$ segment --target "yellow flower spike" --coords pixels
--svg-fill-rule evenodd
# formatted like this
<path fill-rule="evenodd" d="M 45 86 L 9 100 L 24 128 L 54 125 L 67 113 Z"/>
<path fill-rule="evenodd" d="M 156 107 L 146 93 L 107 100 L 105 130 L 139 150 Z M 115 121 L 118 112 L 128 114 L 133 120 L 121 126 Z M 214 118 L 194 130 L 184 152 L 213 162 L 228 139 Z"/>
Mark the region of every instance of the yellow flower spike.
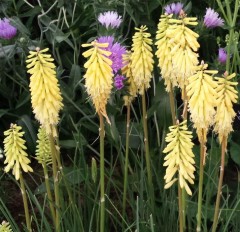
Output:
<path fill-rule="evenodd" d="M 0 224 L 0 232 L 13 232 L 11 228 L 11 227 L 8 222 L 4 221 Z"/>
<path fill-rule="evenodd" d="M 187 183 L 194 184 L 194 173 L 195 169 L 194 165 L 195 163 L 194 158 L 193 160 L 194 155 L 192 151 L 193 143 L 191 142 L 192 134 L 191 132 L 187 130 L 187 122 L 186 120 L 181 123 L 174 126 L 169 127 L 170 132 L 167 135 L 165 139 L 168 143 L 167 147 L 162 151 L 169 154 L 164 158 L 165 161 L 163 165 L 167 166 L 166 173 L 164 177 L 166 183 L 164 188 L 166 189 L 172 186 L 177 179 L 178 178 L 174 178 L 175 174 L 178 172 L 179 183 L 181 188 L 184 188 L 189 195 L 193 195 Z"/>
<path fill-rule="evenodd" d="M 169 22 L 172 17 L 172 15 L 162 15 L 159 22 L 156 36 L 156 40 L 157 40 L 155 44 L 157 47 L 156 55 L 158 59 L 158 65 L 161 71 L 161 74 L 164 80 L 165 85 L 166 87 L 166 91 L 170 91 L 171 86 L 177 86 L 177 83 L 175 73 L 173 73 L 172 56 L 171 51 L 173 47 L 173 42 L 172 38 L 173 34 L 172 35 L 172 30 L 174 26 L 169 23 L 171 22 Z M 178 36 L 180 35 L 176 35 L 174 36 Z"/>
<path fill-rule="evenodd" d="M 52 134 L 55 138 L 57 135 L 55 127 L 59 121 L 59 110 L 63 107 L 61 94 L 57 77 L 56 76 L 55 66 L 53 62 L 55 60 L 48 54 L 44 54 L 49 50 L 48 48 L 41 50 L 37 47 L 36 51 L 29 51 L 30 55 L 26 61 L 27 65 L 28 73 L 31 74 L 30 81 L 31 100 L 34 114 L 36 118 L 45 129 L 48 134 Z"/>
<path fill-rule="evenodd" d="M 42 127 L 40 127 L 38 131 L 38 137 L 36 149 L 36 159 L 39 161 L 37 162 L 43 165 L 44 163 L 47 164 L 51 164 L 52 162 L 51 149 L 50 144 L 49 137 L 46 132 L 44 128 Z"/>
<path fill-rule="evenodd" d="M 133 78 L 136 85 L 140 94 L 142 95 L 146 89 L 150 87 L 150 79 L 152 78 L 153 64 L 154 63 L 153 58 L 152 49 L 151 47 L 152 43 L 151 34 L 147 32 L 148 28 L 146 26 L 142 26 L 139 28 L 134 28 L 138 31 L 134 34 L 132 41 L 133 39 L 132 49 L 131 62 L 132 60 L 131 66 Z"/>
<path fill-rule="evenodd" d="M 124 101 L 124 104 L 127 105 L 133 101 L 133 100 L 137 95 L 137 88 L 135 82 L 134 83 L 131 67 L 131 52 L 129 51 L 127 51 L 126 54 L 123 55 L 123 59 L 124 67 L 122 69 L 122 74 L 126 76 L 127 78 L 127 83 L 129 95 L 127 95 L 123 97 Z"/>
<path fill-rule="evenodd" d="M 111 52 L 102 49 L 108 47 L 108 43 L 99 43 L 95 41 L 90 44 L 83 44 L 82 47 L 93 47 L 83 53 L 84 58 L 90 57 L 88 61 L 85 63 L 84 67 L 87 68 L 86 74 L 84 75 L 85 81 L 85 86 L 89 95 L 92 100 L 95 107 L 97 113 L 101 113 L 106 119 L 110 124 L 106 111 L 106 105 L 111 93 L 112 86 L 113 80 L 113 72 L 111 67 L 112 61 L 108 58 L 111 54 Z"/>
<path fill-rule="evenodd" d="M 232 126 L 233 120 L 236 115 L 236 114 L 233 109 L 233 103 L 236 103 L 238 98 L 238 92 L 233 88 L 239 83 L 230 81 L 230 80 L 236 76 L 235 72 L 234 74 L 229 75 L 225 73 L 223 78 L 215 78 L 217 81 L 218 85 L 216 89 L 217 93 L 217 109 L 215 118 L 215 122 L 214 131 L 218 134 L 220 143 L 222 143 L 223 136 L 224 137 L 228 137 L 229 133 L 233 130 Z"/>
<path fill-rule="evenodd" d="M 203 63 L 196 67 L 196 72 L 193 76 L 189 77 L 189 83 L 186 88 L 187 94 L 189 98 L 189 110 L 191 113 L 191 118 L 194 124 L 194 126 L 197 130 L 198 137 L 200 142 L 206 142 L 206 135 L 209 127 L 214 124 L 215 109 L 217 102 L 216 98 L 217 94 L 216 90 L 217 86 L 216 80 L 215 82 L 211 76 L 207 74 L 212 74 L 212 75 L 218 72 L 214 70 L 206 70 L 208 65 Z"/>
<path fill-rule="evenodd" d="M 8 164 L 7 165 L 4 170 L 5 172 L 9 172 L 12 168 L 13 170 L 13 176 L 14 174 L 16 180 L 19 180 L 21 170 L 22 168 L 24 172 L 33 172 L 32 168 L 28 165 L 30 161 L 27 156 L 28 156 L 26 152 L 24 151 L 27 149 L 25 145 L 25 140 L 21 137 L 23 137 L 24 132 L 21 132 L 21 126 L 17 126 L 16 124 L 11 124 L 11 125 L 10 129 L 4 132 L 5 138 L 3 142 L 4 144 L 4 151 L 6 158 L 4 162 L 4 164 Z"/>

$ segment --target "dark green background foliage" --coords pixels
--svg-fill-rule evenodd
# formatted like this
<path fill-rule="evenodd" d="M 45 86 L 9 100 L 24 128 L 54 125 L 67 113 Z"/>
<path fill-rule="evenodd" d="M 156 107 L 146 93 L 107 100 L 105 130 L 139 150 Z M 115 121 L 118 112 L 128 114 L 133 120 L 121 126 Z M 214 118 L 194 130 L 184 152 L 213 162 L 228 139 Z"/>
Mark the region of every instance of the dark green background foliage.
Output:
<path fill-rule="evenodd" d="M 0 145 L 3 149 L 3 132 L 8 129 L 11 123 L 17 123 L 23 127 L 28 148 L 28 152 L 31 157 L 34 173 L 26 176 L 31 202 L 32 222 L 36 231 L 51 231 L 51 223 L 45 197 L 45 190 L 41 168 L 34 159 L 36 143 L 36 136 L 39 125 L 32 112 L 29 88 L 29 75 L 26 71 L 25 62 L 28 52 L 36 47 L 44 48 L 48 47 L 57 67 L 57 76 L 59 80 L 64 104 L 59 125 L 59 136 L 61 148 L 61 155 L 65 168 L 66 180 L 75 200 L 74 206 L 69 207 L 66 191 L 66 185 L 62 183 L 62 218 L 61 227 L 62 231 L 97 231 L 99 207 L 98 191 L 99 187 L 98 180 L 94 182 L 91 177 L 91 161 L 94 157 L 97 161 L 97 168 L 99 161 L 99 121 L 94 109 L 85 89 L 83 76 L 85 71 L 83 65 L 86 60 L 81 55 L 83 51 L 81 44 L 91 41 L 102 33 L 96 19 L 99 13 L 109 10 L 117 11 L 123 17 L 123 21 L 115 36 L 129 49 L 131 45 L 131 38 L 134 33 L 134 28 L 143 25 L 147 25 L 154 41 L 160 16 L 164 11 L 164 6 L 174 1 L 148 0 L 75 0 L 40 0 L 27 0 L 34 8 L 22 0 L 1 0 L 0 5 L 0 18 L 10 17 L 13 25 L 17 27 L 18 33 L 16 37 L 8 41 L 0 39 Z M 123 104 L 122 93 L 114 88 L 107 109 L 112 126 L 106 124 L 105 145 L 106 191 L 107 198 L 106 202 L 107 214 L 106 231 L 178 231 L 178 220 L 177 187 L 173 186 L 170 190 L 164 190 L 164 172 L 162 151 L 165 146 L 164 138 L 171 123 L 171 115 L 168 96 L 161 77 L 159 68 L 155 65 L 151 87 L 147 93 L 148 121 L 150 147 L 156 203 L 156 211 L 154 215 L 150 214 L 144 155 L 144 148 L 140 98 L 136 99 L 132 106 L 131 121 L 130 148 L 129 183 L 127 205 L 127 218 L 123 224 L 121 215 L 123 184 L 123 176 L 126 130 L 126 110 Z M 235 118 L 234 131 L 229 139 L 223 191 L 221 202 L 222 207 L 218 231 L 240 231 L 240 197 L 239 185 L 240 149 L 240 132 L 239 119 Z M 195 31 L 200 34 L 199 42 L 201 46 L 199 51 L 200 59 L 208 62 L 210 68 L 217 69 L 222 73 L 225 69 L 216 60 L 219 46 L 226 47 L 225 38 L 228 31 L 224 27 L 211 30 L 207 30 L 202 23 L 206 8 L 211 7 L 218 11 L 217 3 L 213 0 L 183 1 L 186 13 L 191 16 L 198 18 L 199 23 Z M 209 132 L 208 143 L 208 149 L 204 177 L 203 226 L 205 232 L 210 230 L 212 223 L 217 186 L 220 161 L 220 147 L 215 134 Z M 0 220 L 9 220 L 15 231 L 23 230 L 21 225 L 24 220 L 22 204 L 15 204 L 21 200 L 20 194 L 10 175 L 3 174 L 3 159 L 1 159 L 0 212 Z M 193 196 L 187 198 L 187 225 L 188 231 L 195 231 L 197 206 L 199 153 L 199 144 L 195 134 L 194 141 L 194 151 L 196 159 L 196 179 L 195 184 L 192 188 Z M 176 92 L 179 119 L 183 108 L 180 93 Z M 234 62 L 233 71 L 239 72 L 239 63 Z M 240 110 L 239 104 L 235 104 L 236 110 Z M 153 51 L 157 50 L 154 45 Z"/>

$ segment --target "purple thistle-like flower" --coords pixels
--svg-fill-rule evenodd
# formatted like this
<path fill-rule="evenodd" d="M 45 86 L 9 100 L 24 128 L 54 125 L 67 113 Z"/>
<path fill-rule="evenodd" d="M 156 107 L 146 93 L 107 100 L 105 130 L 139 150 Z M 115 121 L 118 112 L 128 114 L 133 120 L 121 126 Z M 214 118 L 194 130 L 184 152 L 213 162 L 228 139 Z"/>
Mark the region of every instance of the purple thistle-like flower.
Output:
<path fill-rule="evenodd" d="M 115 78 L 114 79 L 114 86 L 119 90 L 123 88 L 124 86 L 124 82 L 123 82 L 125 78 L 124 76 L 117 74 Z"/>
<path fill-rule="evenodd" d="M 114 37 L 112 36 L 102 36 L 97 39 L 97 42 L 102 43 L 108 43 L 108 47 L 105 49 L 111 52 L 113 53 L 109 56 L 109 60 L 110 58 L 112 62 L 112 68 L 114 72 L 115 73 L 123 67 L 123 62 L 122 55 L 126 53 L 126 48 L 119 43 L 117 42 L 114 43 Z"/>
<path fill-rule="evenodd" d="M 224 21 L 220 16 L 219 18 L 219 14 L 212 9 L 211 8 L 207 8 L 206 11 L 206 13 L 204 17 L 204 25 L 208 28 L 214 28 L 219 26 L 223 26 L 224 25 Z"/>
<path fill-rule="evenodd" d="M 13 38 L 16 34 L 17 33 L 17 29 L 15 27 L 10 24 L 10 20 L 6 18 L 2 19 L 0 19 L 0 38 L 5 39 L 9 39 Z"/>
<path fill-rule="evenodd" d="M 165 11 L 165 13 L 169 14 L 173 14 L 178 15 L 182 9 L 183 8 L 183 4 L 179 2 L 175 3 L 172 3 L 168 5 L 167 5 L 164 7 Z"/>
<path fill-rule="evenodd" d="M 122 21 L 122 17 L 118 15 L 118 13 L 114 11 L 106 11 L 108 12 L 101 13 L 98 17 L 98 21 L 104 26 L 108 29 L 108 27 L 114 28 L 118 28 L 120 25 Z"/>
<path fill-rule="evenodd" d="M 227 57 L 227 53 L 225 49 L 223 48 L 219 48 L 218 53 L 218 61 L 223 64 L 226 63 Z"/>

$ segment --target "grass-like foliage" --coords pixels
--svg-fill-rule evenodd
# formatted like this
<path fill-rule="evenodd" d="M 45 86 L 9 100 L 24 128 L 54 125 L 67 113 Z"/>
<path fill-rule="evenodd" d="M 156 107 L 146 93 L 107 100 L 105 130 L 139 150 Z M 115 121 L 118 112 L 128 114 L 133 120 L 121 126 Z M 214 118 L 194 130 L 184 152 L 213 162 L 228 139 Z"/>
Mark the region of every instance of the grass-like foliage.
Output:
<path fill-rule="evenodd" d="M 239 71 L 240 58 L 239 51 L 239 1 L 221 0 L 188 1 L 184 0 L 179 2 L 155 0 L 144 1 L 126 0 L 77 0 L 73 1 L 57 0 L 0 0 L 0 7 L 0 207 L 0 232 L 41 231 L 72 232 L 153 231 L 222 231 L 240 231 L 240 190 L 239 186 L 240 150 L 240 138 Z"/>

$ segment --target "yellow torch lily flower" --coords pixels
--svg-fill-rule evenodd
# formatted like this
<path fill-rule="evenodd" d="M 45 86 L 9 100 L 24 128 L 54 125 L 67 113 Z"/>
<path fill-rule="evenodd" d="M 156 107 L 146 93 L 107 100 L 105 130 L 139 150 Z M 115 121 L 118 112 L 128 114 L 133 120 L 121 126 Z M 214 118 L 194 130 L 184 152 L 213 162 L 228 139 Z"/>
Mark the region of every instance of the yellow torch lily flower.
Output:
<path fill-rule="evenodd" d="M 27 149 L 25 145 L 25 140 L 21 137 L 23 137 L 24 132 L 20 131 L 22 130 L 21 126 L 17 126 L 16 124 L 11 124 L 11 125 L 10 129 L 4 132 L 5 138 L 3 142 L 4 144 L 4 151 L 6 158 L 4 162 L 4 164 L 8 164 L 7 165 L 4 170 L 5 172 L 9 172 L 11 168 L 12 170 L 13 168 L 13 176 L 14 174 L 16 180 L 19 180 L 21 169 L 25 172 L 33 172 L 32 168 L 28 165 L 30 161 L 27 156 L 28 156 L 25 150 Z"/>
<path fill-rule="evenodd" d="M 131 67 L 131 52 L 129 51 L 127 51 L 126 54 L 123 55 L 123 59 L 124 67 L 122 69 L 122 74 L 126 76 L 127 78 L 126 84 L 128 88 L 129 95 L 127 95 L 123 97 L 124 101 L 124 104 L 127 105 L 133 101 L 133 100 L 137 95 L 137 88 L 133 78 Z"/>
<path fill-rule="evenodd" d="M 36 158 L 40 164 L 48 164 L 52 163 L 51 147 L 50 146 L 49 136 L 47 134 L 44 128 L 42 127 L 40 127 L 38 131 L 38 137 L 36 149 Z"/>
<path fill-rule="evenodd" d="M 90 44 L 83 44 L 82 47 L 93 47 L 83 53 L 83 57 L 87 58 L 89 57 L 88 61 L 83 65 L 87 70 L 84 76 L 85 80 L 85 85 L 88 93 L 92 100 L 96 110 L 96 112 L 102 114 L 107 120 L 110 124 L 106 111 L 106 105 L 110 95 L 112 87 L 113 79 L 113 72 L 111 67 L 112 61 L 108 58 L 112 53 L 103 49 L 108 47 L 108 43 L 99 43 L 94 41 Z"/>
<path fill-rule="evenodd" d="M 150 87 L 150 81 L 152 77 L 153 65 L 154 61 L 153 58 L 152 49 L 151 47 L 152 43 L 151 34 L 147 32 L 148 28 L 146 26 L 142 26 L 139 28 L 134 28 L 138 31 L 133 35 L 132 53 L 131 58 L 132 62 L 131 64 L 132 74 L 140 95 L 141 94 L 142 95 L 146 89 Z"/>
<path fill-rule="evenodd" d="M 171 39 L 171 41 L 174 45 L 171 51 L 172 56 L 173 70 L 177 78 L 178 85 L 183 89 L 185 85 L 187 85 L 188 81 L 188 77 L 195 73 L 195 68 L 198 64 L 198 56 L 197 51 L 200 46 L 196 39 L 200 36 L 191 30 L 187 25 L 197 25 L 196 18 L 185 17 L 183 14 L 183 17 L 179 19 L 170 19 L 170 21 L 173 25 L 169 31 L 168 35 Z"/>
<path fill-rule="evenodd" d="M 59 110 L 63 107 L 61 94 L 57 77 L 56 76 L 55 66 L 53 62 L 54 59 L 49 54 L 45 54 L 49 49 L 47 48 L 40 51 L 38 47 L 35 52 L 31 50 L 27 60 L 26 60 L 28 71 L 31 75 L 30 79 L 30 83 L 31 99 L 33 110 L 36 118 L 45 129 L 48 134 L 52 134 L 55 138 L 57 135 L 55 127 L 59 121 Z"/>
<path fill-rule="evenodd" d="M 177 179 L 178 178 L 173 178 L 178 171 L 178 176 L 180 187 L 185 189 L 188 194 L 192 195 L 191 189 L 189 188 L 188 183 L 193 184 L 194 182 L 194 173 L 195 169 L 194 165 L 195 163 L 194 159 L 194 155 L 192 151 L 193 143 L 191 142 L 192 136 L 192 132 L 187 130 L 187 122 L 185 119 L 182 123 L 169 127 L 170 132 L 167 135 L 165 139 L 168 143 L 167 147 L 163 150 L 163 153 L 168 153 L 164 159 L 165 161 L 163 165 L 167 166 L 166 173 L 164 177 L 165 181 L 165 189 L 170 188 Z"/>
<path fill-rule="evenodd" d="M 215 78 L 217 81 L 218 85 L 216 89 L 217 93 L 217 109 L 215 118 L 215 122 L 214 131 L 218 133 L 220 143 L 222 142 L 223 136 L 228 137 L 229 133 L 233 131 L 232 124 L 234 118 L 236 114 L 233 109 L 233 103 L 237 103 L 238 96 L 237 92 L 234 87 L 238 84 L 237 82 L 233 82 L 230 80 L 236 76 L 235 72 L 229 76 L 226 72 L 223 78 Z"/>
<path fill-rule="evenodd" d="M 189 109 L 191 113 L 191 118 L 194 124 L 194 126 L 197 130 L 198 137 L 200 142 L 206 142 L 206 134 L 208 130 L 209 126 L 211 126 L 214 122 L 215 108 L 217 104 L 216 97 L 217 93 L 216 92 L 217 83 L 213 79 L 212 75 L 219 73 L 214 70 L 206 70 L 209 65 L 202 63 L 201 65 L 196 67 L 196 73 L 188 79 L 189 82 L 186 88 L 187 94 L 189 98 Z"/>
<path fill-rule="evenodd" d="M 172 18 L 172 14 L 168 15 L 164 14 L 166 15 L 161 15 L 161 17 L 158 26 L 156 37 L 157 42 L 154 44 L 158 46 L 157 47 L 156 55 L 158 59 L 158 65 L 161 71 L 162 79 L 163 77 L 166 88 L 166 92 L 167 90 L 169 92 L 171 87 L 177 86 L 177 81 L 175 73 L 173 70 L 172 55 L 171 51 L 173 47 L 172 37 L 168 35 L 168 31 L 172 29 L 171 28 L 170 19 Z"/>

